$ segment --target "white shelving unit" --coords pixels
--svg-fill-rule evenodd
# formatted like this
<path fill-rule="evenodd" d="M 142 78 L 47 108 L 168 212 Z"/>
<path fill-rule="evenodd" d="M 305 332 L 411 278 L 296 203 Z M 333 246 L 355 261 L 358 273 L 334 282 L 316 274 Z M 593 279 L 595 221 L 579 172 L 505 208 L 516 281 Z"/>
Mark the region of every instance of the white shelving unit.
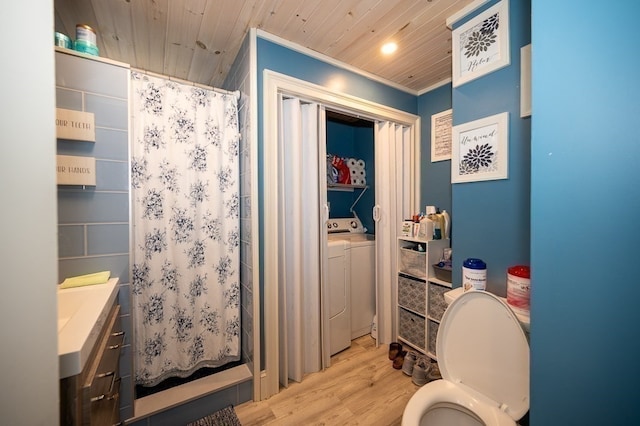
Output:
<path fill-rule="evenodd" d="M 397 321 L 398 327 L 397 336 L 398 340 L 437 361 L 436 352 L 436 338 L 439 325 L 446 306 L 443 293 L 452 289 L 451 283 L 436 278 L 433 265 L 438 263 L 442 256 L 444 248 L 449 247 L 449 240 L 426 240 L 409 237 L 398 237 L 397 301 Z M 417 251 L 418 245 L 423 247 L 425 251 Z"/>

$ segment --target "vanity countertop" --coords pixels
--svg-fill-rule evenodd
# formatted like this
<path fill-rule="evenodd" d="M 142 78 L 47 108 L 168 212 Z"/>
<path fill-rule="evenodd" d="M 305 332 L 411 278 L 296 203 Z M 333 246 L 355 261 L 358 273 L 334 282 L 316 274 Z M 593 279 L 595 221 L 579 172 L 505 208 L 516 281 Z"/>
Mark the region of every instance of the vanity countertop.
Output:
<path fill-rule="evenodd" d="M 118 278 L 111 278 L 107 283 L 74 288 L 62 289 L 58 288 L 57 294 L 58 300 L 58 338 L 59 374 L 61 379 L 75 375 L 80 374 L 84 368 L 117 295 L 118 287 Z"/>

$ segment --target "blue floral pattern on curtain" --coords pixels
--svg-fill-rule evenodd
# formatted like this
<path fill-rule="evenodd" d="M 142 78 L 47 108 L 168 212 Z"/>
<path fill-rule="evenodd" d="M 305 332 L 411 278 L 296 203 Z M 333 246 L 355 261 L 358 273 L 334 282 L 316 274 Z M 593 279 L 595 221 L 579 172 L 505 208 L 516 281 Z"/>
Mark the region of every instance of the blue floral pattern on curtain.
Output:
<path fill-rule="evenodd" d="M 134 347 L 136 384 L 152 386 L 171 376 L 186 377 L 201 367 L 217 367 L 240 359 L 239 219 L 239 138 L 236 94 L 224 94 L 138 73 L 131 72 L 132 105 L 132 133 L 131 167 L 133 242 L 132 299 L 133 303 L 135 343 Z"/>

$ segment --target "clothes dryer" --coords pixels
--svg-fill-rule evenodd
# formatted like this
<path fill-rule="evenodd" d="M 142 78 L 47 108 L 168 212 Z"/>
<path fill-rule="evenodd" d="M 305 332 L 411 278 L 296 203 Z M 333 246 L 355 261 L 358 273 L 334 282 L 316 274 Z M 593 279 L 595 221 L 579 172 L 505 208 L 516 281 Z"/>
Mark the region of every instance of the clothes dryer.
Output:
<path fill-rule="evenodd" d="M 337 218 L 328 220 L 328 238 L 330 249 L 329 262 L 329 284 L 331 288 L 331 294 L 335 294 L 337 298 L 331 297 L 331 312 L 337 312 L 342 300 L 347 300 L 337 297 L 339 284 L 342 276 L 340 270 L 333 270 L 341 267 L 337 259 L 337 251 L 331 248 L 332 244 L 337 241 L 345 242 L 346 256 L 349 260 L 346 272 L 349 283 L 349 312 L 350 318 L 348 331 L 349 339 L 348 347 L 351 340 L 369 333 L 375 312 L 375 239 L 373 235 L 364 233 L 364 228 L 358 218 Z M 346 344 L 344 337 L 345 330 L 337 328 L 344 326 L 344 321 L 334 320 L 331 329 L 331 341 L 334 342 L 334 333 L 342 342 L 335 347 L 340 347 Z"/>

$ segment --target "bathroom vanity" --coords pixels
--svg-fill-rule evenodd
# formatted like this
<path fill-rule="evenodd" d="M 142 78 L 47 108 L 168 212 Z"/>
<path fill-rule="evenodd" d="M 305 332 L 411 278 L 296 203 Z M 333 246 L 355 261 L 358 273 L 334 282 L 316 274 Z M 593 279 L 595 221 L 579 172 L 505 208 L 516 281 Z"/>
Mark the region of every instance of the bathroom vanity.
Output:
<path fill-rule="evenodd" d="M 119 423 L 119 364 L 120 352 L 124 339 L 117 301 L 117 279 L 111 279 L 105 284 L 58 290 L 58 340 L 60 379 L 60 424 L 69 425 L 113 425 Z"/>

